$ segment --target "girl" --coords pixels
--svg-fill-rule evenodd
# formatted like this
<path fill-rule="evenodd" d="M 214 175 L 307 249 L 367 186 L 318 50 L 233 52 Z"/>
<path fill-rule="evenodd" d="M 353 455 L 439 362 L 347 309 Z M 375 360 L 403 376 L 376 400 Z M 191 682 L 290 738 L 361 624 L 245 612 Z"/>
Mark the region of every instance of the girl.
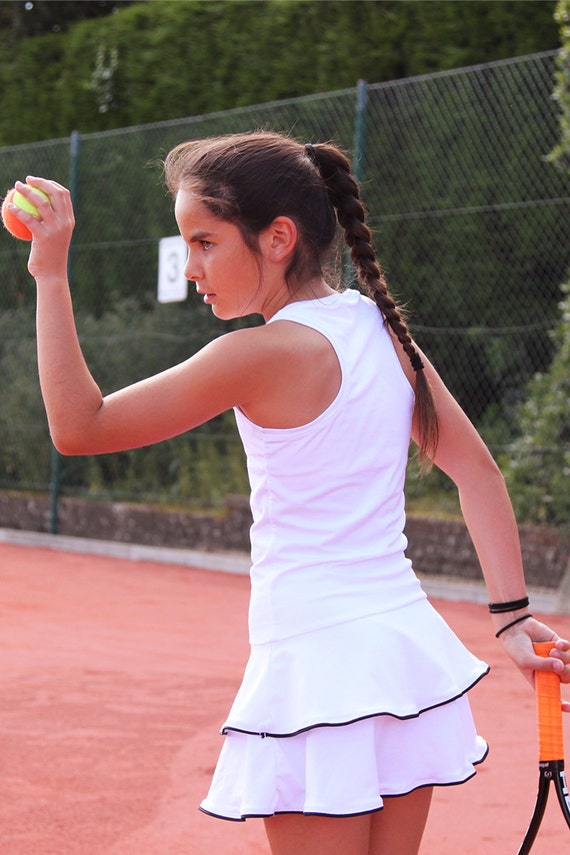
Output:
<path fill-rule="evenodd" d="M 74 217 L 68 191 L 51 181 L 30 177 L 29 183 L 50 195 L 51 203 L 33 198 L 42 220 L 11 209 L 34 233 L 28 269 L 38 283 L 38 354 L 41 385 L 54 443 L 63 454 L 107 453 L 157 442 L 191 429 L 232 407 L 247 452 L 253 514 L 250 627 L 251 654 L 242 684 L 223 729 L 226 738 L 210 790 L 201 807 L 206 813 L 232 820 L 263 816 L 273 855 L 415 855 L 418 851 L 434 785 L 457 784 L 469 778 L 488 750 L 474 728 L 466 693 L 489 669 L 467 651 L 429 604 L 405 555 L 403 487 L 410 437 L 417 443 L 421 460 L 441 467 L 457 484 L 463 512 L 486 579 L 495 629 L 515 663 L 531 682 L 534 669 L 551 670 L 570 683 L 570 644 L 529 614 L 515 520 L 503 479 L 482 440 L 413 340 L 378 267 L 358 190 L 345 155 L 332 145 L 304 145 L 279 134 L 260 132 L 189 142 L 176 147 L 165 160 L 166 182 L 175 199 L 175 218 L 188 247 L 186 275 L 218 318 L 229 319 L 260 312 L 267 324 L 222 335 L 180 365 L 103 398 L 86 365 L 77 338 L 65 270 Z M 333 288 L 323 272 L 334 247 L 339 224 L 367 296 Z M 552 653 L 545 661 L 533 654 L 532 640 L 552 641 Z"/>

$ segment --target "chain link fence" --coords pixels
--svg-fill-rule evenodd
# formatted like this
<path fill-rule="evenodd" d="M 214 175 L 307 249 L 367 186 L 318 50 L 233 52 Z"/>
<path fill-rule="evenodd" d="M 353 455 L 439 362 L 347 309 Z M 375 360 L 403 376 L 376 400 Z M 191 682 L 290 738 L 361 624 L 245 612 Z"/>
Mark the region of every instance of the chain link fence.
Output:
<path fill-rule="evenodd" d="M 78 220 L 69 264 L 80 338 L 93 373 L 106 392 L 184 359 L 211 338 L 233 327 L 214 318 L 192 293 L 183 303 L 157 304 L 158 240 L 176 233 L 172 203 L 163 189 L 160 160 L 172 146 L 185 139 L 261 128 L 288 131 L 303 142 L 333 140 L 351 152 L 375 233 L 376 247 L 393 291 L 408 309 L 412 331 L 497 454 L 517 435 L 516 413 L 529 378 L 549 365 L 553 347 L 550 333 L 558 321 L 561 290 L 570 263 L 570 179 L 546 159 L 559 137 L 557 107 L 552 98 L 556 53 L 552 52 L 443 73 L 290 100 L 180 120 L 0 149 L 0 184 L 7 188 L 28 174 L 47 176 L 71 187 Z M 232 416 L 227 414 L 199 430 L 152 448 L 98 457 L 62 459 L 52 451 L 37 382 L 34 331 L 34 286 L 26 270 L 28 246 L 1 231 L 0 238 L 0 430 L 0 489 L 75 494 L 97 498 L 214 504 L 231 492 L 248 492 L 244 463 Z"/>

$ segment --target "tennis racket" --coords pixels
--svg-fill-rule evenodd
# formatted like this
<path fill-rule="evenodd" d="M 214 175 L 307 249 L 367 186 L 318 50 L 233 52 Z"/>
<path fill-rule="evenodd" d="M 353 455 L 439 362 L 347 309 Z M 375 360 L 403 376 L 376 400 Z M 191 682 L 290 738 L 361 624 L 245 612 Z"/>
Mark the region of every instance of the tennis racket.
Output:
<path fill-rule="evenodd" d="M 536 691 L 539 753 L 539 781 L 536 805 L 524 840 L 517 855 L 527 855 L 530 851 L 535 839 L 543 817 L 552 782 L 564 817 L 570 829 L 570 800 L 564 768 L 564 754 L 560 683 L 559 677 L 553 672 L 536 671 L 535 676 L 535 687 Z M 535 652 L 540 656 L 547 657 L 554 646 L 552 642 L 534 643 Z"/>

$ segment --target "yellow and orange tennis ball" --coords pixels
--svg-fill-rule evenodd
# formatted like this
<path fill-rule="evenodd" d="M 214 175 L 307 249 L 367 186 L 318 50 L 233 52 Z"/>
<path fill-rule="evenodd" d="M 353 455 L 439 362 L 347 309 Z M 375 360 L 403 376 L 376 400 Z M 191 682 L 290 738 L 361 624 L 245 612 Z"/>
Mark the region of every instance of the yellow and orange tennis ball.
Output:
<path fill-rule="evenodd" d="M 7 209 L 9 202 L 40 220 L 38 209 L 32 204 L 18 191 L 13 187 L 6 195 L 3 201 L 1 211 L 3 226 L 15 237 L 24 240 L 32 241 L 32 233 L 16 216 Z M 38 188 L 34 187 L 30 187 L 33 192 L 49 200 L 49 196 Z"/>

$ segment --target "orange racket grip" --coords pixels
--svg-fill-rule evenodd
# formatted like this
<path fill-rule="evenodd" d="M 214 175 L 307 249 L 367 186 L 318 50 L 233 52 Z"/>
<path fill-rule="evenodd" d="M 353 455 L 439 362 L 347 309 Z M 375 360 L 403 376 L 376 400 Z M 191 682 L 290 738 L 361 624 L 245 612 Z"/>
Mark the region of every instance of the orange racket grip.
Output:
<path fill-rule="evenodd" d="M 539 754 L 539 761 L 544 762 L 564 759 L 563 731 L 562 720 L 560 678 L 552 672 L 535 671 L 535 685 L 537 704 L 537 711 Z M 533 645 L 536 655 L 546 658 L 554 646 L 554 642 L 540 642 Z"/>

